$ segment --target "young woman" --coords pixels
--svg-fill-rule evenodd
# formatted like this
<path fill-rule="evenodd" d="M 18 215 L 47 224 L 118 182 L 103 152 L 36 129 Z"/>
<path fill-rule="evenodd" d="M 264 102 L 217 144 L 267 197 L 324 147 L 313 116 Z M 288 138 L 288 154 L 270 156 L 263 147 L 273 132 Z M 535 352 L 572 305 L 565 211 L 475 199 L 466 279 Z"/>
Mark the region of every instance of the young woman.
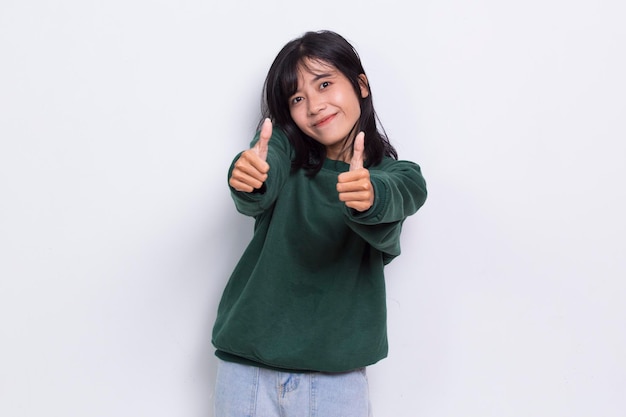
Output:
<path fill-rule="evenodd" d="M 273 62 L 264 85 L 263 122 L 249 149 L 237 155 L 229 171 L 229 183 L 237 211 L 255 218 L 254 234 L 225 288 L 212 334 L 219 360 L 216 387 L 216 417 L 275 416 L 366 417 L 370 414 L 366 367 L 387 356 L 384 266 L 400 254 L 400 236 L 403 222 L 420 208 L 426 199 L 426 184 L 416 163 L 397 160 L 397 154 L 378 125 L 369 82 L 356 51 L 343 37 L 331 31 L 309 32 L 285 45 Z"/>

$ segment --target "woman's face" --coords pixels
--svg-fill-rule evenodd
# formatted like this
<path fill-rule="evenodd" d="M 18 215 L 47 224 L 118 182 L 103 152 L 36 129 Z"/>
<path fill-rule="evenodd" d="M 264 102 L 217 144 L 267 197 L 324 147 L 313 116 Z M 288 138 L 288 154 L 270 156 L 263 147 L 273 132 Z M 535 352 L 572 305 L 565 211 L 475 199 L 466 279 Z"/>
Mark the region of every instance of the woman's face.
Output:
<path fill-rule="evenodd" d="M 352 141 L 353 137 L 348 137 L 353 130 L 361 114 L 360 100 L 348 78 L 333 66 L 322 61 L 309 59 L 305 59 L 298 69 L 298 83 L 297 90 L 289 100 L 290 113 L 297 126 L 308 136 L 325 146 L 328 159 L 345 159 L 345 149 Z M 362 74 L 359 81 L 361 98 L 365 98 L 369 94 L 366 77 Z"/>

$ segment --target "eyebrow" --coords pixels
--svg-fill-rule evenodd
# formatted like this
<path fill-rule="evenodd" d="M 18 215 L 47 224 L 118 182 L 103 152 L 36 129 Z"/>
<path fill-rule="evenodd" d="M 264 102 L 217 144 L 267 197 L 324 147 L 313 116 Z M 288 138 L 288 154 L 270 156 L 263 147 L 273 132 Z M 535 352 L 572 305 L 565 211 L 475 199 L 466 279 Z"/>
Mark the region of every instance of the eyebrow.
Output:
<path fill-rule="evenodd" d="M 323 78 L 328 78 L 332 76 L 332 74 L 330 73 L 324 73 L 320 74 L 317 74 L 313 79 L 313 81 L 317 81 Z"/>
<path fill-rule="evenodd" d="M 307 71 L 310 73 L 314 76 L 312 80 L 312 82 L 316 82 L 324 78 L 331 78 L 337 75 L 330 72 L 327 72 L 316 74 L 311 71 Z M 296 86 L 296 91 L 295 89 L 294 93 L 289 96 L 291 98 L 297 94 L 300 90 L 301 89 Z"/>

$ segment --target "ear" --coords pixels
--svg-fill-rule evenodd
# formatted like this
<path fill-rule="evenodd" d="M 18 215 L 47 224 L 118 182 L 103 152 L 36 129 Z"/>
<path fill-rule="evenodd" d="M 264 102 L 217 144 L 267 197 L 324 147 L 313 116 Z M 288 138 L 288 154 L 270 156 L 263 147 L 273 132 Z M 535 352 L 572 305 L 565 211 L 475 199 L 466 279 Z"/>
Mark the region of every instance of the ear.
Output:
<path fill-rule="evenodd" d="M 359 77 L 359 85 L 361 94 L 361 98 L 365 98 L 369 96 L 369 86 L 367 78 L 365 74 L 360 74 Z"/>

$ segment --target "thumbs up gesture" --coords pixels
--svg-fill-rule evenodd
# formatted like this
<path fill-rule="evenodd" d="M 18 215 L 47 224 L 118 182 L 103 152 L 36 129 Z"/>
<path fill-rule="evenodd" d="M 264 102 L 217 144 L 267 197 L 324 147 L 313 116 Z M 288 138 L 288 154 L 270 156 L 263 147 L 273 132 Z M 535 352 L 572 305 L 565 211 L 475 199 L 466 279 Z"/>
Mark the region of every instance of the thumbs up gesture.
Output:
<path fill-rule="evenodd" d="M 235 163 L 229 182 L 230 186 L 238 191 L 251 192 L 255 189 L 259 189 L 267 179 L 270 166 L 266 162 L 268 150 L 268 145 L 272 132 L 272 122 L 268 117 L 264 122 L 261 128 L 259 139 L 253 147 L 243 152 Z"/>
<path fill-rule="evenodd" d="M 339 194 L 339 199 L 344 202 L 346 206 L 361 212 L 368 210 L 374 204 L 374 190 L 370 180 L 370 175 L 368 170 L 363 167 L 364 155 L 364 132 L 360 132 L 355 138 L 353 148 L 353 153 L 348 172 L 341 173 L 338 177 L 337 190 Z"/>

